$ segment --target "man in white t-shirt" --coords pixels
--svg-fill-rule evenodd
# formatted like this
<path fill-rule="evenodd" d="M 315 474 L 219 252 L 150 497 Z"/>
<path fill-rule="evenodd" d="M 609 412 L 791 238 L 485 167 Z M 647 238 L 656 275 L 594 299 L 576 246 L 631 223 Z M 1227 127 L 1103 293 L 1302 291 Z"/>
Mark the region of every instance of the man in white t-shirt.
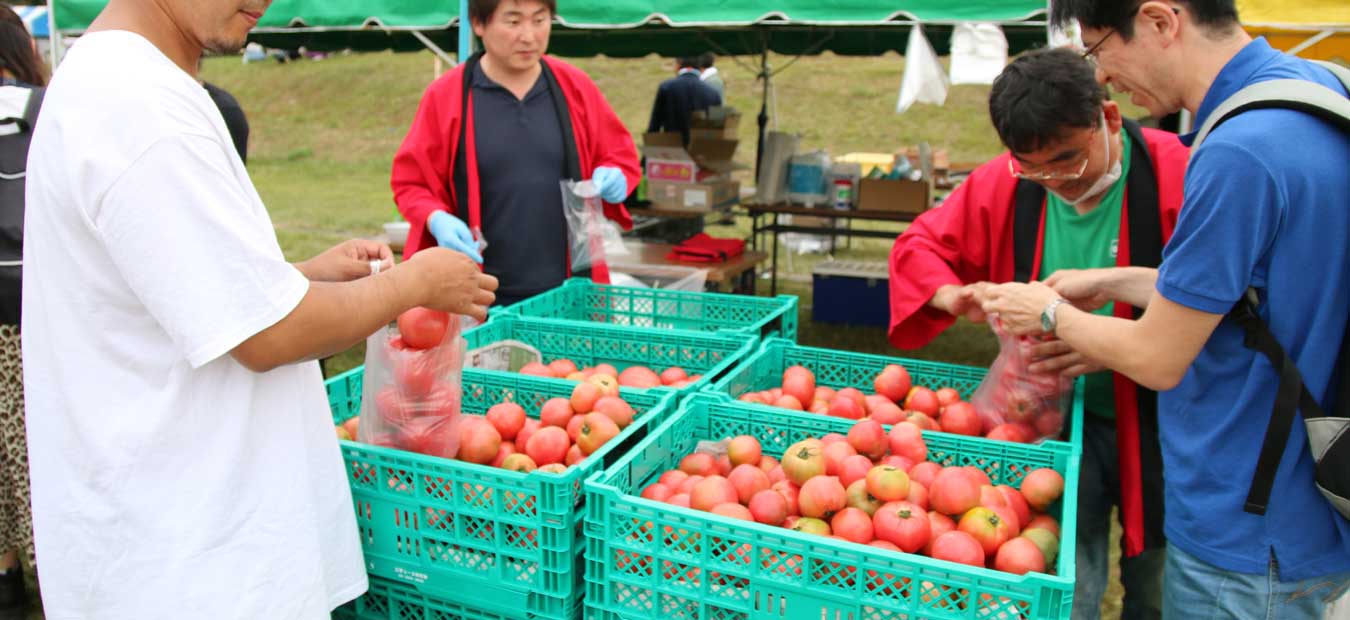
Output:
<path fill-rule="evenodd" d="M 318 619 L 364 591 L 367 585 L 347 480 L 315 358 L 348 348 L 411 307 L 426 306 L 483 319 L 497 284 L 461 253 L 432 247 L 395 267 L 387 245 L 352 240 L 304 263 L 288 264 L 278 246 L 268 213 L 253 187 L 217 109 L 193 76 L 201 52 L 236 52 L 267 6 L 267 0 L 113 0 L 69 53 L 50 86 L 33 140 L 28 169 L 23 318 L 27 409 L 35 535 L 47 619 Z M 388 269 L 370 277 L 372 260 Z"/>

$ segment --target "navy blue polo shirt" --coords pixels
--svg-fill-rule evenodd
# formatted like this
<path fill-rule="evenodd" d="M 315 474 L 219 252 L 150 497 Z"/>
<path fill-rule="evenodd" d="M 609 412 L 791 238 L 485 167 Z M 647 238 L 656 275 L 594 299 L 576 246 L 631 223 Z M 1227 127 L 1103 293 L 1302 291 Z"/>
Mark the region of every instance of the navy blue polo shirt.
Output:
<path fill-rule="evenodd" d="M 498 304 L 513 302 L 559 286 L 567 276 L 567 224 L 564 216 L 560 183 L 564 175 L 564 143 L 556 106 L 542 74 L 522 100 L 484 74 L 481 66 L 476 66 L 470 79 L 481 198 L 481 225 L 488 246 L 483 255 L 485 272 L 499 278 Z M 456 174 L 463 174 L 465 158 L 458 157 Z"/>
<path fill-rule="evenodd" d="M 1219 127 L 1194 151 L 1185 178 L 1184 200 L 1175 233 L 1166 247 L 1157 283 L 1159 293 L 1172 302 L 1207 313 L 1225 314 L 1250 285 L 1262 291 L 1261 316 L 1295 362 L 1312 394 L 1325 406 L 1335 390 L 1334 369 L 1350 311 L 1350 246 L 1345 242 L 1350 226 L 1350 137 L 1325 121 L 1289 109 L 1245 111 Z M 1265 574 L 1273 556 L 1282 580 L 1301 580 L 1350 570 L 1350 522 L 1338 515 L 1314 486 L 1314 464 L 1301 418 L 1296 421 L 1277 473 L 1266 515 L 1257 517 L 1243 509 L 1274 402 L 1278 376 L 1265 357 L 1244 347 L 1242 330 L 1226 320 L 1213 333 L 1177 388 L 1159 394 L 1159 419 L 1164 461 L 1167 536 L 1172 544 L 1214 566 L 1238 573 Z M 1223 101 L 1247 85 L 1274 79 L 1303 79 L 1346 92 L 1327 70 L 1274 50 L 1261 38 L 1248 45 L 1221 70 L 1197 112 L 1200 125 Z"/>

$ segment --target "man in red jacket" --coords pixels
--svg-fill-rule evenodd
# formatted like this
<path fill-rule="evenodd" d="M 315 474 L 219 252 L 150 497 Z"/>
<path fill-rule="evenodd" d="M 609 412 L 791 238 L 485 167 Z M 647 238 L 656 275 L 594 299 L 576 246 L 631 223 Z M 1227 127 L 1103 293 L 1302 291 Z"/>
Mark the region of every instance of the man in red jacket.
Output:
<path fill-rule="evenodd" d="M 559 181 L 590 179 L 597 184 L 606 217 L 629 229 L 632 221 L 621 203 L 640 180 L 637 152 L 631 137 L 592 80 L 578 69 L 546 54 L 556 0 L 470 0 L 469 19 L 485 50 L 430 84 L 408 134 L 394 159 L 391 183 L 398 209 L 411 225 L 404 256 L 435 245 L 459 250 L 483 264 L 484 271 L 499 278 L 498 304 L 508 304 L 555 287 L 570 275 L 569 244 Z M 596 261 L 591 275 L 599 282 L 609 280 L 603 261 Z"/>
<path fill-rule="evenodd" d="M 937 208 L 920 216 L 896 242 L 890 256 L 891 323 L 888 337 L 895 346 L 910 349 L 924 346 L 961 316 L 983 322 L 981 290 L 993 283 L 1053 278 L 1056 272 L 1123 266 L 1156 267 L 1177 219 L 1188 152 L 1174 134 L 1145 129 L 1124 118 L 1095 81 L 1092 68 L 1078 53 L 1059 48 L 1026 54 L 1009 65 L 994 84 L 990 97 L 991 120 L 1009 151 L 980 167 Z M 1043 360 L 1031 370 L 1088 376 L 1075 562 L 1078 567 L 1073 618 L 1097 618 L 1107 579 L 1111 509 L 1117 507 L 1124 530 L 1121 569 L 1125 589 L 1124 618 L 1159 618 L 1163 561 L 1162 508 L 1162 467 L 1157 434 L 1156 396 L 1123 378 L 1093 367 L 1058 341 L 1042 345 Z M 1107 304 L 1098 311 L 1132 317 L 1132 307 Z"/>

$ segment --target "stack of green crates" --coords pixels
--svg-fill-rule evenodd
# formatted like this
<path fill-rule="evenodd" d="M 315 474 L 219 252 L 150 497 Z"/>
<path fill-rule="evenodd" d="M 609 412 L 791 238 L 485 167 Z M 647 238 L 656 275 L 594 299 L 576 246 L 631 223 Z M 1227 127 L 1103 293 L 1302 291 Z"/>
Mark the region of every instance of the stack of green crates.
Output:
<path fill-rule="evenodd" d="M 435 602 L 426 609 L 470 609 L 463 617 L 485 620 L 574 620 L 582 602 L 582 480 L 602 470 L 674 411 L 673 393 L 622 389 L 621 396 L 639 413 L 633 424 L 588 459 L 560 474 L 540 472 L 522 473 L 349 441 L 340 442 L 355 505 L 358 529 L 372 583 L 372 592 L 342 612 L 360 620 L 423 618 L 419 615 L 380 615 L 392 600 Z M 463 412 L 482 415 L 490 406 L 507 401 L 520 404 L 531 418 L 538 418 L 540 406 L 551 397 L 569 397 L 576 384 L 567 381 L 468 369 L 463 372 Z M 359 368 L 327 381 L 328 395 L 335 423 L 360 413 L 363 370 Z"/>

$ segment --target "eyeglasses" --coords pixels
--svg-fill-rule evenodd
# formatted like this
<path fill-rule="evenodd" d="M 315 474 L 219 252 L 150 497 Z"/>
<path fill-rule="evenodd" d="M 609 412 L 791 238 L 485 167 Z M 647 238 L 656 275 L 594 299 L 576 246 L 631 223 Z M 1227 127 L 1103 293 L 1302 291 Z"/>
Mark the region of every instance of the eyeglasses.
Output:
<path fill-rule="evenodd" d="M 1095 68 L 1098 64 L 1096 55 L 1103 44 L 1113 36 L 1117 34 L 1117 30 L 1113 27 L 1103 37 L 1090 47 L 1082 54 L 1082 58 L 1091 64 Z M 1142 8 L 1142 4 L 1130 14 L 1129 19 L 1132 21 Z M 1174 15 L 1181 15 L 1181 9 L 1177 7 L 1169 7 Z"/>
<path fill-rule="evenodd" d="M 1097 63 L 1096 55 L 1098 51 L 1104 43 L 1117 33 L 1116 29 L 1112 28 L 1109 32 L 1083 53 L 1082 58 L 1090 63 L 1095 67 Z"/>
<path fill-rule="evenodd" d="M 1020 179 L 1036 181 L 1077 180 L 1083 176 L 1090 161 L 1090 156 L 1085 153 L 1081 163 L 1072 172 L 1069 169 L 1031 172 L 1021 169 L 1014 159 L 1010 158 L 1008 163 L 1010 175 Z"/>
<path fill-rule="evenodd" d="M 1016 178 L 1032 181 L 1070 181 L 1077 180 L 1083 176 L 1090 162 L 1090 150 L 1086 148 L 1081 163 L 1077 164 L 1050 166 L 1048 170 L 1028 171 L 1022 168 L 1013 157 L 1008 158 L 1009 174 Z M 1107 150 L 1107 157 L 1109 161 L 1109 130 L 1103 113 L 1100 126 L 1103 134 Z"/>

